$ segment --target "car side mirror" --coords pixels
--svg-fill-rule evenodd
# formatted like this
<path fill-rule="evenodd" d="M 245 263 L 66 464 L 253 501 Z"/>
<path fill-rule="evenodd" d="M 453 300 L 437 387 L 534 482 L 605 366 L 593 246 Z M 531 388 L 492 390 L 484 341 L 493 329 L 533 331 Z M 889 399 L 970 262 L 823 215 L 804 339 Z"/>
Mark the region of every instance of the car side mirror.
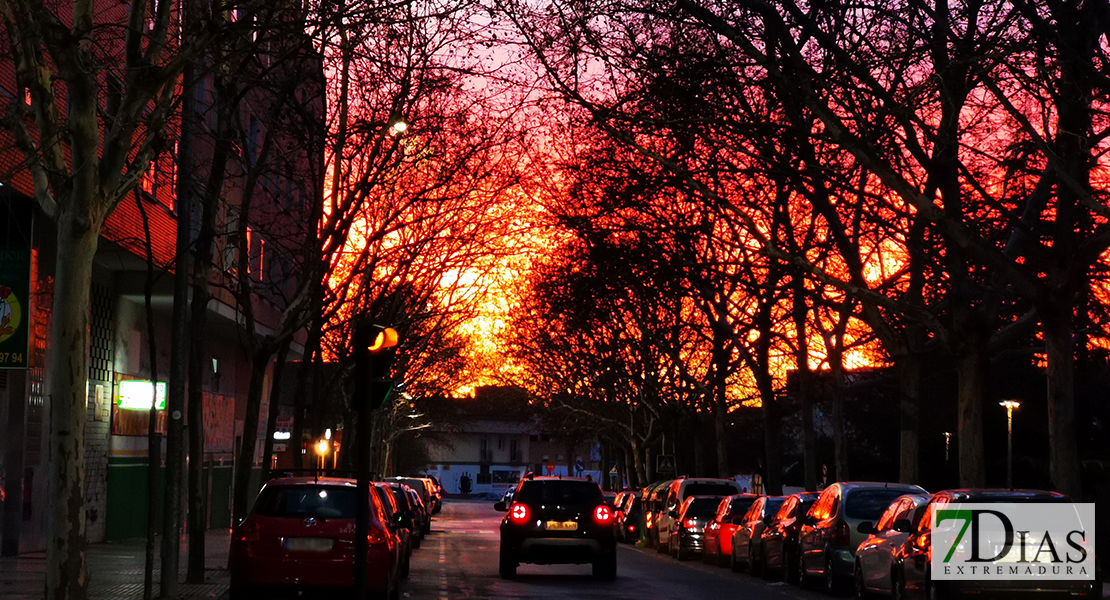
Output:
<path fill-rule="evenodd" d="M 892 528 L 895 531 L 901 533 L 909 533 L 911 530 L 911 524 L 909 520 L 905 519 L 899 519 L 894 522 Z"/>
<path fill-rule="evenodd" d="M 503 501 L 498 501 L 498 502 L 494 504 L 494 509 L 497 511 L 503 512 L 507 511 L 506 503 Z"/>
<path fill-rule="evenodd" d="M 872 522 L 868 521 L 865 521 L 860 523 L 857 527 L 857 531 L 862 534 L 870 535 L 876 532 L 876 530 Z"/>

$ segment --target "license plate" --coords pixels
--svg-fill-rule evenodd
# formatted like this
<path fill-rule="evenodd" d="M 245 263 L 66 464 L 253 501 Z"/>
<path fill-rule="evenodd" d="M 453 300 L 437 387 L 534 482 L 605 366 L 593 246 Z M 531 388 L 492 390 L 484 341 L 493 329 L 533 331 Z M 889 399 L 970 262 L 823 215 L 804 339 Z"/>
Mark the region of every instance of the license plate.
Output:
<path fill-rule="evenodd" d="M 333 546 L 334 540 L 329 538 L 286 538 L 284 541 L 284 548 L 293 551 L 304 551 L 321 552 L 330 551 Z"/>
<path fill-rule="evenodd" d="M 546 529 L 556 531 L 570 531 L 577 530 L 578 526 L 578 523 L 574 521 L 558 522 L 560 521 L 548 521 L 546 524 Z"/>

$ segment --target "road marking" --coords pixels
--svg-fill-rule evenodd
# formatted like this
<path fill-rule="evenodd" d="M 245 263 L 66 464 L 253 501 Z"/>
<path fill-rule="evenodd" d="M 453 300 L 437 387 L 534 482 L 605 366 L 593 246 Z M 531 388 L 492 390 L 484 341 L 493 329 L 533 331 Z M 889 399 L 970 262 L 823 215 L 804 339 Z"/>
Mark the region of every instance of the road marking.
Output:
<path fill-rule="evenodd" d="M 448 600 L 449 596 L 448 591 L 448 581 L 446 565 L 446 537 L 441 535 L 439 546 L 439 563 L 441 566 L 439 570 L 440 579 L 439 592 L 439 600 Z"/>

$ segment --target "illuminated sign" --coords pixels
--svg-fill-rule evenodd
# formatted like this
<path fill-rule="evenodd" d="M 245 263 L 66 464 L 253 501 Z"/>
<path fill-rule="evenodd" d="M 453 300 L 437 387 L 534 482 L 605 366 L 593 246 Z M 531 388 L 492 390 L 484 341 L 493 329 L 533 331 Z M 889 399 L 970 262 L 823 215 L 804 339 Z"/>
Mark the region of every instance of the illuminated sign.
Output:
<path fill-rule="evenodd" d="M 152 382 L 143 380 L 125 380 L 118 383 L 118 405 L 121 409 L 138 410 L 150 410 L 155 403 L 153 397 Z M 166 382 L 157 382 L 157 400 L 156 404 L 157 410 L 164 410 L 166 406 Z"/>

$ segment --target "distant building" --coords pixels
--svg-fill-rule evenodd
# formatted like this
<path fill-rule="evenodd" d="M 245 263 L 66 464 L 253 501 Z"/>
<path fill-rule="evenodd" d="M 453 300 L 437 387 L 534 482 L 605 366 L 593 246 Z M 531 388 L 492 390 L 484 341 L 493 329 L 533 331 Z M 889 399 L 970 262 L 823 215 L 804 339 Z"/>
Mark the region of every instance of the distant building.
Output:
<path fill-rule="evenodd" d="M 479 387 L 473 398 L 456 398 L 448 400 L 458 416 L 452 423 L 437 424 L 434 428 L 446 442 L 429 447 L 430 464 L 426 472 L 439 478 L 448 493 L 460 493 L 460 481 L 464 473 L 471 478 L 471 494 L 500 494 L 515 485 L 525 473 L 531 472 L 539 475 L 590 476 L 599 481 L 600 463 L 596 459 L 595 440 L 567 440 L 543 431 L 525 391 L 516 387 Z"/>

